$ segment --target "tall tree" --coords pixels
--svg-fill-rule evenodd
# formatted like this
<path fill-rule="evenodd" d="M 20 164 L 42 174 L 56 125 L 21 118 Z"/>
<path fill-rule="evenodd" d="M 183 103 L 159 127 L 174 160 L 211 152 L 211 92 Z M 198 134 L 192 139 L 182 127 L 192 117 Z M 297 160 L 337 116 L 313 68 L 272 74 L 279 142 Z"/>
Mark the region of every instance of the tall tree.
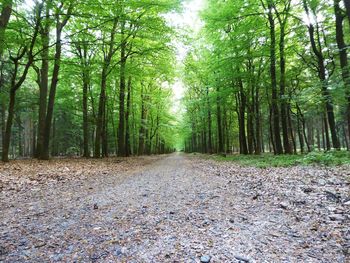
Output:
<path fill-rule="evenodd" d="M 312 51 L 316 58 L 318 67 L 318 76 L 320 80 L 322 89 L 322 94 L 325 105 L 329 127 L 331 132 L 333 147 L 340 150 L 340 144 L 337 133 L 336 129 L 334 109 L 332 97 L 328 89 L 328 82 L 326 69 L 325 60 L 322 49 L 321 38 L 318 24 L 315 31 L 315 27 L 312 22 L 307 25 Z M 306 0 L 303 0 L 303 6 L 309 21 L 311 21 L 311 17 L 309 7 Z M 313 9 L 313 13 L 315 17 L 315 12 Z"/>
<path fill-rule="evenodd" d="M 59 73 L 61 65 L 62 45 L 62 34 L 63 30 L 71 16 L 75 2 L 76 1 L 71 0 L 68 4 L 66 11 L 62 18 L 62 12 L 64 12 L 64 7 L 67 2 L 61 2 L 54 14 L 55 18 L 56 27 L 55 28 L 56 33 L 54 62 L 51 79 L 49 95 L 47 105 L 47 110 L 45 120 L 44 138 L 43 143 L 43 147 L 39 155 L 42 160 L 48 160 L 50 155 L 50 142 L 51 130 L 53 115 L 56 93 L 57 86 L 59 78 Z"/>
<path fill-rule="evenodd" d="M 277 87 L 276 64 L 276 41 L 275 20 L 273 14 L 274 7 L 275 5 L 272 0 L 268 0 L 267 5 L 267 14 L 269 23 L 270 37 L 270 66 L 271 88 L 272 93 L 271 102 L 273 118 L 273 131 L 274 139 L 276 150 L 275 154 L 283 154 L 283 149 L 281 141 L 280 132 L 280 120 L 278 103 L 279 103 L 277 92 Z"/>
<path fill-rule="evenodd" d="M 346 112 L 348 127 L 349 139 L 350 137 L 350 73 L 348 61 L 347 46 L 344 39 L 344 30 L 343 26 L 344 16 L 340 7 L 340 0 L 334 0 L 334 9 L 336 21 L 336 40 L 339 52 L 340 65 L 342 73 L 342 77 L 344 84 L 345 92 L 347 99 L 347 112 Z M 348 6 L 350 10 L 350 5 L 349 1 L 345 1 Z M 349 18 L 350 20 L 350 13 Z"/>
<path fill-rule="evenodd" d="M 18 52 L 15 56 L 11 56 L 11 60 L 14 67 L 10 83 L 10 89 L 8 109 L 6 125 L 3 141 L 2 161 L 7 162 L 9 161 L 8 154 L 9 156 L 9 149 L 11 137 L 11 133 L 13 122 L 15 105 L 16 93 L 22 85 L 26 78 L 29 70 L 34 60 L 35 55 L 34 50 L 35 45 L 37 38 L 41 21 L 42 4 L 37 4 L 34 9 L 34 15 L 35 19 L 34 24 L 32 35 L 29 39 L 23 41 L 22 45 L 18 48 Z M 25 64 L 21 72 L 20 70 L 21 64 Z"/>

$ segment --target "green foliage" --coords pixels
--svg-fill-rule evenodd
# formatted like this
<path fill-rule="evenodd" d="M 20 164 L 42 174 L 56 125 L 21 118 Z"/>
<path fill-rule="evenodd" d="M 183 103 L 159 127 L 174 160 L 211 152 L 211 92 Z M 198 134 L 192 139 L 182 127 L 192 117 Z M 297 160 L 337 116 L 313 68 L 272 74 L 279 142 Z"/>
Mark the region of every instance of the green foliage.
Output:
<path fill-rule="evenodd" d="M 252 166 L 261 168 L 276 167 L 287 167 L 299 165 L 303 166 L 314 165 L 330 166 L 345 165 L 350 165 L 350 153 L 347 151 L 333 151 L 329 152 L 312 152 L 308 154 L 302 155 L 274 155 L 270 154 L 254 155 L 228 155 L 227 157 L 223 157 L 215 154 L 212 158 L 219 161 L 224 161 L 233 162 L 245 166 Z"/>

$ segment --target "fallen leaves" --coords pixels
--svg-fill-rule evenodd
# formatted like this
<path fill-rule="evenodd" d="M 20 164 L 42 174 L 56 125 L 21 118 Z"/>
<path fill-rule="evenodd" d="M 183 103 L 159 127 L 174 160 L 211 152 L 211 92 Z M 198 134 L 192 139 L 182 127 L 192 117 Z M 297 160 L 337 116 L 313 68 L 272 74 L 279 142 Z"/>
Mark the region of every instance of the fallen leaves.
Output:
<path fill-rule="evenodd" d="M 0 166 L 0 183 L 1 187 L 0 206 L 2 213 L 0 223 L 0 261 L 11 262 L 23 261 L 40 262 L 156 262 L 252 262 L 345 262 L 350 253 L 350 233 L 349 216 L 350 200 L 348 167 L 327 168 L 309 167 L 275 168 L 261 169 L 174 155 L 163 157 L 158 156 L 126 159 L 112 158 L 104 160 L 62 159 L 45 162 L 26 160 Z"/>

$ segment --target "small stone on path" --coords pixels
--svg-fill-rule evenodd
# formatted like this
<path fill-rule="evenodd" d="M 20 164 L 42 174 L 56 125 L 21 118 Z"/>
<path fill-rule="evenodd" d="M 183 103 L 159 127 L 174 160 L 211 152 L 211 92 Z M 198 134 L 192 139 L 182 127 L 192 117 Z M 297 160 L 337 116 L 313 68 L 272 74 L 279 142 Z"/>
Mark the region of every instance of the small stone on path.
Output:
<path fill-rule="evenodd" d="M 209 263 L 211 260 L 211 256 L 207 255 L 203 255 L 205 256 L 201 256 L 200 261 L 202 263 Z"/>
<path fill-rule="evenodd" d="M 250 260 L 244 257 L 239 255 L 235 255 L 234 257 L 239 261 L 241 261 L 249 263 L 250 261 Z"/>

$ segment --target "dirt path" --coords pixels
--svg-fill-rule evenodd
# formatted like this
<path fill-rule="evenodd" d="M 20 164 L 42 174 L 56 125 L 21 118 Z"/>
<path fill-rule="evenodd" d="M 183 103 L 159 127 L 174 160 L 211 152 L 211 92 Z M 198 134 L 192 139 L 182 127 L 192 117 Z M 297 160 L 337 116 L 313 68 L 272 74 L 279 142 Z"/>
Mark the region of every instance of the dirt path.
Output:
<path fill-rule="evenodd" d="M 4 188 L 1 193 L 0 214 L 0 262 L 201 262 L 242 262 L 347 262 L 350 250 L 350 228 L 348 212 L 350 208 L 349 175 L 347 168 L 280 168 L 266 169 L 244 168 L 231 164 L 213 162 L 183 155 L 173 154 L 138 165 L 138 158 L 128 163 L 129 169 L 75 178 L 52 184 L 40 184 L 34 187 L 17 190 Z"/>

